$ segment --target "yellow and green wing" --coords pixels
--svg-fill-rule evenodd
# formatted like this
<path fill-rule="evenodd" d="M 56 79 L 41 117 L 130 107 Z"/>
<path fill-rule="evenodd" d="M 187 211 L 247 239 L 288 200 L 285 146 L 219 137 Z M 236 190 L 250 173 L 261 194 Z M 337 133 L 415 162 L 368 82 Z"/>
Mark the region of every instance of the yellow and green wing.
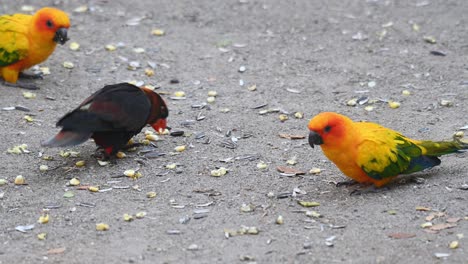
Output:
<path fill-rule="evenodd" d="M 29 42 L 27 36 L 27 22 L 31 17 L 27 15 L 15 14 L 17 15 L 6 15 L 0 16 L 0 68 L 14 63 L 28 56 Z"/>
<path fill-rule="evenodd" d="M 407 174 L 423 170 L 440 164 L 440 160 L 434 156 L 425 156 L 422 149 L 414 142 L 406 138 L 397 132 L 377 125 L 368 127 L 371 129 L 366 130 L 365 135 L 358 147 L 358 152 L 357 163 L 368 176 L 377 180 L 381 180 L 390 177 L 394 177 L 400 174 Z"/>

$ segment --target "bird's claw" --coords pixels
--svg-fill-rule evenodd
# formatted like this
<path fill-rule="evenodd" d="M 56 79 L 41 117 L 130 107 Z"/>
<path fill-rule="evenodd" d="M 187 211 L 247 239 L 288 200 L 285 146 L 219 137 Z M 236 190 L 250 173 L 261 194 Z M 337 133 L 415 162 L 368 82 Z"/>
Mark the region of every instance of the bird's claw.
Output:
<path fill-rule="evenodd" d="M 336 187 L 340 187 L 347 186 L 345 187 L 352 186 L 357 184 L 359 183 L 353 180 L 346 180 L 348 181 L 344 181 L 336 182 L 335 185 Z"/>
<path fill-rule="evenodd" d="M 351 196 L 360 195 L 374 193 L 379 193 L 383 191 L 389 190 L 389 188 L 388 187 L 384 187 L 378 188 L 373 185 L 371 185 L 371 186 L 359 188 L 357 188 L 353 190 L 348 194 Z"/>
<path fill-rule="evenodd" d="M 44 73 L 40 72 L 35 74 L 29 74 L 22 72 L 19 73 L 19 78 L 24 79 L 44 79 L 43 74 Z"/>
<path fill-rule="evenodd" d="M 16 88 L 20 88 L 30 90 L 36 90 L 40 89 L 39 87 L 33 84 L 27 83 L 22 82 L 18 80 L 16 83 L 11 83 L 4 81 L 4 85 L 7 86 Z"/>

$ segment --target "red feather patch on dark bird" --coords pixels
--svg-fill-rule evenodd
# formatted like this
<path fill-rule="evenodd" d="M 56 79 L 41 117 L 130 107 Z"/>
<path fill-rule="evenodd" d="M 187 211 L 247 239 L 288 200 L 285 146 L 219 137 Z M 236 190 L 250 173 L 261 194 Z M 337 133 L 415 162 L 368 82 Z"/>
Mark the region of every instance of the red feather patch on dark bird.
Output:
<path fill-rule="evenodd" d="M 151 125 L 155 130 L 159 131 L 166 128 L 166 119 L 168 116 L 168 109 L 166 104 L 159 94 L 147 88 L 139 88 L 128 83 L 119 83 L 121 84 L 108 85 L 93 94 L 82 102 L 78 107 L 61 118 L 56 125 L 63 128 L 57 135 L 42 143 L 43 146 L 52 147 L 63 147 L 81 144 L 90 138 L 94 138 L 96 145 L 104 149 L 107 155 L 113 155 L 126 145 L 129 140 L 135 135 L 139 133 L 146 124 Z"/>

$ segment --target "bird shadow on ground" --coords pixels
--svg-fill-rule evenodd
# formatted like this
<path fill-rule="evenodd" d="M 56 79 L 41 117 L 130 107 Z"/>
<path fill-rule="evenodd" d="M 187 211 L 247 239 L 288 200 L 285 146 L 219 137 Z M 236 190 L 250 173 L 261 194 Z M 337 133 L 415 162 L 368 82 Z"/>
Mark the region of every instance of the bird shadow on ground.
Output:
<path fill-rule="evenodd" d="M 439 175 L 438 171 L 434 170 L 429 170 L 409 175 L 401 175 L 387 185 L 381 187 L 377 187 L 372 184 L 363 184 L 353 181 L 344 181 L 335 183 L 336 188 L 346 188 L 350 191 L 349 194 L 351 196 L 355 195 L 376 194 L 380 194 L 390 192 L 396 188 L 401 188 L 404 186 L 408 186 L 413 184 L 422 185 L 424 184 L 431 178 Z"/>

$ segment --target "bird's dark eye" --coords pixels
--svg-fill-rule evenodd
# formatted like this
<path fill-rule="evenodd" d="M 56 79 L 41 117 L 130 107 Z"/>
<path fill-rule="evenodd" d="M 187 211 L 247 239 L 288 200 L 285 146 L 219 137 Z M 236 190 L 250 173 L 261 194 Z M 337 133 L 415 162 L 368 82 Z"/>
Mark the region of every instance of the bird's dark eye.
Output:
<path fill-rule="evenodd" d="M 326 133 L 330 132 L 332 127 L 328 125 L 324 128 L 324 132 Z"/>
<path fill-rule="evenodd" d="M 47 20 L 46 23 L 47 27 L 49 28 L 53 28 L 54 25 L 52 21 L 51 20 Z"/>

